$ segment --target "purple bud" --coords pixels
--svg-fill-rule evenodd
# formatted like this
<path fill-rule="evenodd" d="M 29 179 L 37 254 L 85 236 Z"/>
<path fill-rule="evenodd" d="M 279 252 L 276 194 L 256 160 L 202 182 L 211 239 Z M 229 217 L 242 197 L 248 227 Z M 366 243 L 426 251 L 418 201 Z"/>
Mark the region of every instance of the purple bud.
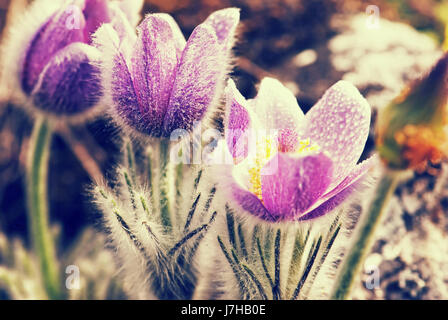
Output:
<path fill-rule="evenodd" d="M 200 121 L 205 115 L 219 100 L 228 68 L 231 48 L 236 27 L 239 21 L 239 9 L 231 8 L 214 12 L 205 22 L 195 28 L 187 42 L 174 19 L 166 14 L 152 14 L 147 16 L 138 28 L 138 38 L 131 35 L 123 39 L 106 26 L 97 34 L 98 41 L 105 51 L 115 50 L 105 69 L 106 86 L 110 92 L 112 103 L 114 107 L 113 114 L 118 121 L 141 133 L 155 137 L 169 137 L 174 130 L 179 129 L 191 130 L 195 121 Z"/>
<path fill-rule="evenodd" d="M 35 105 L 45 111 L 58 114 L 70 115 L 79 113 L 87 110 L 98 103 L 100 99 L 102 90 L 100 79 L 101 74 L 99 68 L 96 64 L 100 63 L 100 52 L 95 48 L 82 43 L 75 42 L 58 51 L 55 55 L 45 67 L 41 74 L 32 94 Z"/>
<path fill-rule="evenodd" d="M 26 47 L 26 51 L 20 64 L 20 81 L 22 90 L 36 108 L 49 113 L 61 116 L 79 114 L 97 105 L 104 93 L 101 84 L 100 61 L 100 51 L 92 45 L 92 35 L 102 24 L 110 22 L 118 8 L 112 8 L 107 0 L 80 0 L 66 4 L 55 10 L 33 35 Z M 36 11 L 41 8 L 36 4 L 30 9 Z M 43 6 L 47 4 L 42 1 L 40 5 Z"/>

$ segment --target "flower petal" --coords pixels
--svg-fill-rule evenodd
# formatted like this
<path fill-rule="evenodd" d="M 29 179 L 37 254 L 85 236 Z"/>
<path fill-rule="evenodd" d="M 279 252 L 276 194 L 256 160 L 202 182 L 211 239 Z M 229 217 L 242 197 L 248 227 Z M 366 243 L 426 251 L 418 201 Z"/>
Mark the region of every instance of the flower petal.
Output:
<path fill-rule="evenodd" d="M 111 25 L 113 29 L 117 34 L 120 41 L 123 42 L 127 42 L 126 46 L 129 46 L 129 50 L 131 53 L 131 49 L 137 39 L 137 36 L 135 31 L 135 27 L 131 24 L 126 15 L 119 7 L 114 5 L 110 4 L 109 8 L 110 18 L 110 22 L 106 25 Z M 96 40 L 98 33 L 98 29 L 94 37 L 94 45 L 96 44 Z"/>
<path fill-rule="evenodd" d="M 168 14 L 164 13 L 158 13 L 157 16 L 164 19 L 169 25 L 172 31 L 173 35 L 173 37 L 174 45 L 176 49 L 176 55 L 178 59 L 178 63 L 179 62 L 186 45 L 186 40 L 179 26 L 172 16 Z"/>
<path fill-rule="evenodd" d="M 240 187 L 238 184 L 234 183 L 230 188 L 232 189 L 232 193 L 234 198 L 241 207 L 243 209 L 247 211 L 251 214 L 263 220 L 275 222 L 276 220 L 269 212 L 264 206 L 262 202 L 252 193 Z"/>
<path fill-rule="evenodd" d="M 84 31 L 86 39 L 90 39 L 87 41 L 90 43 L 91 35 L 104 23 L 110 22 L 110 16 L 108 6 L 108 1 L 104 0 L 85 0 L 85 6 L 83 12 L 85 18 L 86 24 Z"/>
<path fill-rule="evenodd" d="M 310 155 L 298 158 L 287 154 L 280 153 L 263 168 L 261 178 L 262 197 L 265 207 L 276 220 L 291 220 L 297 217 L 304 212 L 315 203 L 328 187 L 331 182 L 332 170 L 332 160 L 323 154 Z M 272 174 L 266 174 L 266 167 L 270 167 Z"/>
<path fill-rule="evenodd" d="M 375 155 L 355 166 L 351 173 L 336 187 L 332 190 L 323 195 L 319 201 L 310 208 L 306 214 L 299 218 L 299 220 L 309 220 L 321 216 L 337 207 L 340 204 L 352 193 L 356 186 L 365 175 L 378 161 L 378 157 Z"/>
<path fill-rule="evenodd" d="M 129 67 L 133 46 L 136 40 L 136 35 L 124 25 L 125 28 L 118 30 L 114 29 L 114 21 L 110 24 L 104 24 L 95 34 L 95 45 L 101 50 L 103 58 L 102 65 L 102 76 L 106 94 L 110 104 L 113 106 L 109 110 L 117 122 L 128 126 L 138 131 L 143 132 L 147 131 L 147 125 L 142 120 L 139 110 L 139 104 L 132 79 Z M 126 21 L 126 19 L 120 11 L 113 11 L 119 15 L 113 17 L 122 21 Z"/>
<path fill-rule="evenodd" d="M 226 89 L 226 108 L 225 131 L 226 139 L 229 150 L 234 159 L 243 159 L 247 157 L 248 153 L 248 137 L 245 137 L 245 133 L 249 129 L 250 123 L 250 119 L 248 111 L 246 108 L 247 102 L 237 89 L 233 80 L 229 79 Z"/>
<path fill-rule="evenodd" d="M 323 197 L 325 199 L 332 197 L 357 181 L 369 171 L 378 161 L 378 157 L 375 155 L 366 160 L 359 164 L 357 164 L 344 180 L 332 190 L 326 193 Z"/>
<path fill-rule="evenodd" d="M 195 121 L 201 120 L 209 107 L 216 102 L 219 97 L 219 87 L 222 86 L 222 81 L 227 70 L 227 63 L 229 52 L 220 45 L 213 29 L 204 23 L 195 28 L 192 34 L 188 40 L 179 65 L 171 95 L 167 112 L 164 119 L 164 131 L 163 136 L 169 137 L 172 131 L 179 129 L 191 130 Z"/>
<path fill-rule="evenodd" d="M 178 61 L 178 44 L 175 38 L 175 33 L 170 22 L 166 20 L 167 14 L 155 14 L 147 16 L 138 28 L 139 36 L 135 46 L 132 58 L 132 66 L 131 70 L 135 92 L 137 96 L 140 116 L 145 124 L 146 134 L 154 136 L 160 136 L 163 118 L 167 109 L 170 95 L 175 76 L 175 72 Z"/>
<path fill-rule="evenodd" d="M 296 147 L 301 129 L 304 124 L 304 116 L 303 112 L 299 106 L 296 97 L 276 79 L 266 77 L 261 82 L 258 94 L 251 102 L 260 122 L 268 132 L 273 130 L 277 132 L 279 139 L 279 147 L 283 152 L 292 151 Z"/>
<path fill-rule="evenodd" d="M 329 89 L 325 93 L 319 101 L 306 115 L 306 123 L 305 136 L 310 139 L 312 144 L 317 144 L 321 150 L 329 153 L 334 165 L 334 172 L 333 181 L 329 188 L 332 188 L 339 184 L 352 170 L 356 164 L 364 148 L 369 132 L 371 110 L 369 105 L 359 92 L 353 85 L 346 81 L 339 81 Z"/>
<path fill-rule="evenodd" d="M 298 218 L 299 221 L 303 221 L 315 219 L 324 215 L 332 211 L 346 200 L 348 196 L 350 196 L 356 187 L 356 183 L 351 185 L 339 193 L 324 202 L 314 209 L 302 216 Z"/>
<path fill-rule="evenodd" d="M 30 94 L 36 84 L 40 74 L 52 57 L 61 49 L 74 42 L 85 42 L 85 37 L 84 33 L 85 21 L 83 15 L 78 16 L 79 28 L 71 28 L 67 27 L 68 21 L 72 21 L 74 13 L 64 7 L 55 13 L 36 33 L 28 49 L 23 65 L 21 77 L 22 87 L 26 94 Z"/>
<path fill-rule="evenodd" d="M 210 25 L 214 29 L 219 43 L 223 45 L 229 50 L 232 45 L 236 27 L 239 21 L 240 16 L 239 9 L 235 8 L 227 8 L 213 12 L 205 21 L 204 24 Z"/>
<path fill-rule="evenodd" d="M 98 103 L 102 95 L 102 90 L 99 64 L 101 57 L 100 51 L 91 46 L 81 43 L 73 43 L 58 52 L 50 61 L 42 72 L 38 82 L 32 93 L 34 103 L 39 108 L 46 111 L 66 115 L 79 113 L 92 107 Z"/>

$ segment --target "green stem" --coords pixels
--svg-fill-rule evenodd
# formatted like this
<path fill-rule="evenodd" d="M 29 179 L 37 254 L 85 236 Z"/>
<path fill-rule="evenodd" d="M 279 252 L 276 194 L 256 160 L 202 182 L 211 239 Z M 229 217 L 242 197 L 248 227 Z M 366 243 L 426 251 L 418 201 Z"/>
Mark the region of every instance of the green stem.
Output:
<path fill-rule="evenodd" d="M 34 126 L 30 142 L 27 172 L 27 189 L 29 220 L 30 231 L 34 249 L 38 257 L 45 287 L 49 298 L 54 299 L 61 298 L 60 282 L 53 238 L 49 227 L 48 216 L 47 187 L 49 151 L 49 147 L 51 138 L 51 130 L 46 120 L 38 119 Z"/>
<path fill-rule="evenodd" d="M 158 195 L 156 191 L 158 187 L 158 185 L 156 182 L 157 175 L 156 174 L 156 170 L 157 162 L 154 158 L 155 153 L 153 148 L 151 147 L 147 149 L 146 158 L 147 156 L 147 181 L 149 182 L 150 194 L 150 199 L 152 210 L 150 211 L 154 212 L 158 212 Z"/>
<path fill-rule="evenodd" d="M 176 206 L 175 210 L 178 214 L 178 209 L 180 205 L 182 198 L 181 191 L 181 187 L 183 179 L 184 169 L 182 161 L 181 163 L 175 165 L 175 191 L 176 189 L 175 196 L 176 200 L 175 201 L 175 206 Z M 177 218 L 181 218 L 178 215 Z"/>
<path fill-rule="evenodd" d="M 367 212 L 360 225 L 353 243 L 352 247 L 345 258 L 340 272 L 333 288 L 331 299 L 347 299 L 349 295 L 356 277 L 359 273 L 361 265 L 371 246 L 375 229 L 381 219 L 382 214 L 386 211 L 387 205 L 396 188 L 398 179 L 398 173 L 389 171 L 386 171 L 382 176 L 378 185 L 373 199 Z"/>
<path fill-rule="evenodd" d="M 159 148 L 160 156 L 160 186 L 159 184 L 160 192 L 160 212 L 161 216 L 162 224 L 169 229 L 171 228 L 170 205 L 169 197 L 171 181 L 170 182 L 169 165 L 168 167 L 170 154 L 169 153 L 169 141 L 164 139 L 160 140 L 160 150 Z"/>

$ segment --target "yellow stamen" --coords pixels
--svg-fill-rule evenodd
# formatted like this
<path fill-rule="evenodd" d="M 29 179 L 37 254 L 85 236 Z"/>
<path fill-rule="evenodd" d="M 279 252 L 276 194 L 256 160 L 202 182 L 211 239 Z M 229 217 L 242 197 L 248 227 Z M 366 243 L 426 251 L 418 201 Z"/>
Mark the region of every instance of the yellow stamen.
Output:
<path fill-rule="evenodd" d="M 255 166 L 249 169 L 250 179 L 251 188 L 248 190 L 254 194 L 262 201 L 261 180 L 261 170 L 263 166 L 267 163 L 272 156 L 274 147 L 273 143 L 272 138 L 266 138 L 261 141 L 257 142 L 256 154 L 255 159 Z"/>
<path fill-rule="evenodd" d="M 320 149 L 318 145 L 314 144 L 315 145 L 311 145 L 310 139 L 308 137 L 307 139 L 299 141 L 299 145 L 296 151 L 294 152 L 297 154 L 301 154 L 307 152 L 312 152 L 317 151 Z"/>
<path fill-rule="evenodd" d="M 256 154 L 255 163 L 253 167 L 249 169 L 250 181 L 250 186 L 249 191 L 256 195 L 263 203 L 261 184 L 261 170 L 267 163 L 274 154 L 273 152 L 275 147 L 271 138 L 268 138 L 263 141 L 257 144 L 257 150 Z M 318 145 L 312 145 L 309 138 L 304 140 L 300 140 L 297 149 L 292 153 L 299 154 L 318 151 L 320 149 Z M 280 152 L 280 145 L 278 148 Z"/>

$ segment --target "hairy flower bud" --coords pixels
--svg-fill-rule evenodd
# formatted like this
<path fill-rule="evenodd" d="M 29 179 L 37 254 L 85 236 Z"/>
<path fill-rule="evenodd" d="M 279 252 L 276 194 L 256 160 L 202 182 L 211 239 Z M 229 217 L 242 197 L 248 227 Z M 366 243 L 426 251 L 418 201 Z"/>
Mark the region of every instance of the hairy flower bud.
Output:
<path fill-rule="evenodd" d="M 97 40 L 108 60 L 104 67 L 105 86 L 112 106 L 111 112 L 118 122 L 135 131 L 154 137 L 169 137 L 175 129 L 189 130 L 193 128 L 194 122 L 202 120 L 205 116 L 219 100 L 227 71 L 236 27 L 239 21 L 239 9 L 231 8 L 214 12 L 201 24 L 195 28 L 187 42 L 179 27 L 172 17 L 167 14 L 149 14 L 138 27 L 138 37 L 132 31 L 122 38 L 108 25 L 103 26 L 96 34 Z"/>
<path fill-rule="evenodd" d="M 23 104 L 31 106 L 35 110 L 59 117 L 64 116 L 75 116 L 92 109 L 99 104 L 103 93 L 100 68 L 101 60 L 100 51 L 92 45 L 92 34 L 104 23 L 116 24 L 118 17 L 125 14 L 120 8 L 118 1 L 97 0 L 51 1 L 41 0 L 35 2 L 25 14 L 22 21 L 18 21 L 15 32 L 13 25 L 9 43 L 5 50 L 10 56 L 10 60 L 6 66 L 12 74 L 16 75 L 18 83 L 11 86 L 20 88 L 20 95 L 23 99 Z M 24 23 L 31 26 L 24 33 L 23 29 Z"/>

